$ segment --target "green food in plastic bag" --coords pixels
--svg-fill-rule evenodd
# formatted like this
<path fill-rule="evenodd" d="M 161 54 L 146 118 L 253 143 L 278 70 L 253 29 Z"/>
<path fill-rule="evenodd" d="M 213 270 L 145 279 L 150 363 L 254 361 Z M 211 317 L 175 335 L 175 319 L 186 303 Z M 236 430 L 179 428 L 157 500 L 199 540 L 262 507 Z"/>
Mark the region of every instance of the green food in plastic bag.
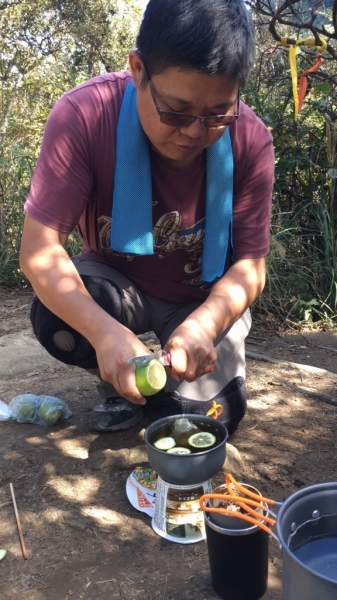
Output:
<path fill-rule="evenodd" d="M 42 402 L 39 408 L 39 416 L 42 422 L 46 425 L 54 425 L 60 423 L 66 416 L 67 408 L 65 404 L 59 399 L 54 397 L 46 397 Z"/>
<path fill-rule="evenodd" d="M 15 398 L 15 415 L 17 420 L 22 423 L 28 422 L 30 423 L 34 422 L 40 403 L 39 399 L 33 394 L 24 394 Z"/>

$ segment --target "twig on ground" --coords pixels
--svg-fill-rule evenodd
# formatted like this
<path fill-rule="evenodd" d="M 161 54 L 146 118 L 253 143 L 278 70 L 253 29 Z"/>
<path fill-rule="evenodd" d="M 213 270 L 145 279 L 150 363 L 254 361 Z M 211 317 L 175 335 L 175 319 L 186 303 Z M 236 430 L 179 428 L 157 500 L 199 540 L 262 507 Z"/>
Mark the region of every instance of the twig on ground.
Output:
<path fill-rule="evenodd" d="M 54 551 L 56 549 L 63 544 L 63 542 L 69 537 L 68 535 L 64 537 L 61 541 L 60 543 L 53 547 Z"/>
<path fill-rule="evenodd" d="M 303 336 L 310 346 L 314 346 L 314 347 L 323 349 L 331 351 L 337 353 L 337 348 L 329 347 L 328 347 L 324 345 L 318 344 L 307 338 L 308 337 Z"/>
<path fill-rule="evenodd" d="M 21 306 L 16 308 L 12 311 L 11 311 L 12 313 L 16 312 L 16 311 L 24 308 L 29 307 L 32 305 L 30 304 L 23 304 L 25 305 L 21 305 Z"/>

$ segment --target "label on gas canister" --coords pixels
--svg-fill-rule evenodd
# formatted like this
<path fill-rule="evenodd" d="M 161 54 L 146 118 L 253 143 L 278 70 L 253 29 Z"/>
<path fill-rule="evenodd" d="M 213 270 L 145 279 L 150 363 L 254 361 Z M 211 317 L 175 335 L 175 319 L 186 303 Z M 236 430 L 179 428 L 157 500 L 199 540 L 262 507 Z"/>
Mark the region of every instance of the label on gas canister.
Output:
<path fill-rule="evenodd" d="M 205 539 L 205 533 L 204 516 L 199 504 L 200 497 L 206 493 L 211 493 L 211 487 L 210 480 L 193 486 L 179 486 L 168 483 L 158 477 L 157 483 L 155 512 L 152 524 L 154 530 L 163 537 L 179 543 L 192 543 Z"/>

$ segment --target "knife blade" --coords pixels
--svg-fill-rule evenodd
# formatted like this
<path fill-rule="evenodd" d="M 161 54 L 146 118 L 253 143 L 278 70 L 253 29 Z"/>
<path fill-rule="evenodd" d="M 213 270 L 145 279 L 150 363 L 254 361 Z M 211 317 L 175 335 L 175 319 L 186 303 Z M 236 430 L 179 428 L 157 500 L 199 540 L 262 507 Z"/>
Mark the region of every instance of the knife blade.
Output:
<path fill-rule="evenodd" d="M 170 354 L 162 350 L 146 355 L 130 358 L 128 362 L 137 366 L 147 366 L 152 360 L 157 359 L 165 366 L 171 366 L 171 358 Z"/>

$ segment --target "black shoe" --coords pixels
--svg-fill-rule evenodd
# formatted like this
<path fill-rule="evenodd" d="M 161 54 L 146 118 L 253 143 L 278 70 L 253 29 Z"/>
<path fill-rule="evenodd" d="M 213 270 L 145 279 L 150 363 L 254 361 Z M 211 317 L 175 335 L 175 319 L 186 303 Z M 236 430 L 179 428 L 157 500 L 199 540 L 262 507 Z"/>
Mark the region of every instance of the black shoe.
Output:
<path fill-rule="evenodd" d="M 207 401 L 194 401 L 183 397 L 173 392 L 167 395 L 166 403 L 165 405 L 168 411 L 172 414 L 193 414 L 210 416 L 217 419 L 225 425 L 230 435 L 235 432 L 246 411 L 247 404 L 245 383 L 243 377 L 236 377 L 227 384 L 225 388 L 213 398 Z"/>
<path fill-rule="evenodd" d="M 114 397 L 112 398 L 108 398 L 99 404 L 95 406 L 90 415 L 89 420 L 90 429 L 100 432 L 107 432 L 127 429 L 137 424 L 143 418 L 143 409 L 141 405 L 135 404 L 128 401 L 122 397 Z"/>

